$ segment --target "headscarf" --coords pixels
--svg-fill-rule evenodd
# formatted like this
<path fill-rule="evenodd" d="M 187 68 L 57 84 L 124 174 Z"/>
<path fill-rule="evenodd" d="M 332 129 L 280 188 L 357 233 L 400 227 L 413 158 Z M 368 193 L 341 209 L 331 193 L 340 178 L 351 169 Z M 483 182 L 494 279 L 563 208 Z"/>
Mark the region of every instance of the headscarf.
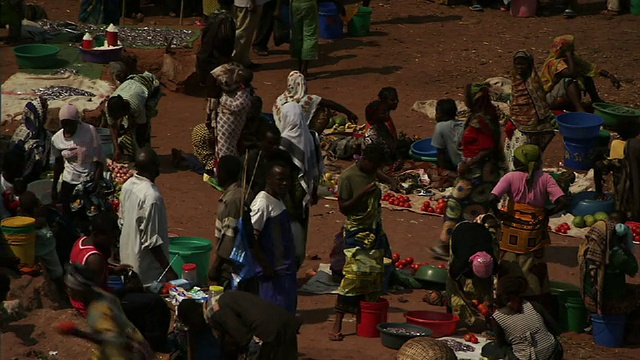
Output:
<path fill-rule="evenodd" d="M 533 175 L 535 171 L 539 169 L 540 155 L 540 151 L 539 147 L 535 145 L 527 144 L 519 147 L 514 150 L 514 158 L 518 160 L 525 168 L 525 172 L 527 172 L 527 182 L 530 186 L 533 179 Z"/>
<path fill-rule="evenodd" d="M 530 73 L 527 77 L 523 77 L 516 72 L 514 67 L 512 79 L 512 96 L 510 113 L 511 119 L 520 130 L 534 130 L 539 125 L 545 121 L 553 118 L 553 114 L 550 110 L 546 98 L 546 94 L 539 76 L 535 68 L 533 56 L 525 50 L 519 50 L 514 55 L 513 60 L 521 58 L 527 60 Z"/>
<path fill-rule="evenodd" d="M 484 251 L 480 251 L 471 256 L 469 260 L 472 264 L 472 268 L 473 272 L 477 277 L 482 278 L 487 278 L 491 276 L 493 272 L 493 257 Z"/>
<path fill-rule="evenodd" d="M 302 205 L 306 206 L 310 203 L 312 190 L 316 180 L 319 176 L 319 167 L 315 144 L 312 134 L 304 120 L 304 114 L 301 106 L 294 102 L 285 103 L 282 108 L 280 120 L 277 125 L 281 133 L 281 148 L 291 154 L 292 162 L 300 169 L 299 180 L 306 193 Z"/>
<path fill-rule="evenodd" d="M 319 105 L 322 98 L 318 96 L 308 94 L 308 92 L 306 80 L 303 74 L 297 71 L 293 71 L 288 75 L 287 82 L 287 90 L 277 98 L 276 102 L 273 107 L 273 115 L 277 126 L 281 120 L 282 112 L 282 108 L 286 103 L 293 102 L 298 103 L 302 108 L 304 122 L 308 125 L 312 119 L 316 110 Z"/>
<path fill-rule="evenodd" d="M 224 92 L 231 93 L 236 91 L 243 87 L 244 84 L 250 75 L 246 69 L 241 65 L 237 63 L 229 63 L 216 67 L 210 74 L 216 79 L 218 84 Z"/>
<path fill-rule="evenodd" d="M 545 91 L 550 92 L 557 82 L 556 79 L 556 75 L 563 70 L 568 68 L 565 55 L 567 51 L 575 51 L 574 35 L 563 35 L 557 37 L 554 39 L 548 56 L 543 66 L 541 74 L 541 79 L 543 83 Z M 597 76 L 599 70 L 596 65 L 586 61 L 574 54 L 574 59 L 575 65 L 581 76 L 588 76 L 593 77 Z"/>
<path fill-rule="evenodd" d="M 46 130 L 45 126 L 47 117 L 48 105 L 47 100 L 40 96 L 39 98 L 26 104 L 24 108 L 23 117 L 23 123 L 15 132 L 10 142 L 12 148 L 25 153 L 25 157 L 26 163 L 23 175 L 28 176 L 39 161 L 43 167 L 49 160 L 49 156 L 51 149 L 51 134 Z"/>

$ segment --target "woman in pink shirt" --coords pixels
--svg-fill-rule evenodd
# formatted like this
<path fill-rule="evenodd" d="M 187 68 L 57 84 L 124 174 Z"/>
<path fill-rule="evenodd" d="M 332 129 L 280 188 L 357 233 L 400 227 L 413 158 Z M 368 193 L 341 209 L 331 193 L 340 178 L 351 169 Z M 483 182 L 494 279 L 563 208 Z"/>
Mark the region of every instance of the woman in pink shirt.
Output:
<path fill-rule="evenodd" d="M 544 250 L 551 242 L 547 231 L 549 216 L 563 210 L 567 204 L 566 197 L 552 176 L 540 170 L 541 156 L 539 147 L 535 145 L 523 145 L 514 150 L 514 171 L 505 175 L 494 188 L 490 199 L 493 211 L 502 219 L 502 236 L 500 242 L 500 276 L 508 275 L 525 277 L 528 283 L 528 287 L 524 294 L 527 299 L 537 301 L 546 306 L 550 299 L 548 270 L 544 255 Z M 508 195 L 508 203 L 502 210 L 498 209 L 498 204 L 504 195 Z M 544 207 L 548 199 L 555 203 L 553 208 L 549 210 Z"/>

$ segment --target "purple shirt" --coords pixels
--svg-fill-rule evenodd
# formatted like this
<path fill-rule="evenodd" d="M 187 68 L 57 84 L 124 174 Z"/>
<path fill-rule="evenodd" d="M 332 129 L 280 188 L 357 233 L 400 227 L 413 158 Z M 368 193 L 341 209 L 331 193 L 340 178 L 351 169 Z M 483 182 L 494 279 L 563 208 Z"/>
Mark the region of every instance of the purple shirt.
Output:
<path fill-rule="evenodd" d="M 528 174 L 520 171 L 513 171 L 502 177 L 492 191 L 493 194 L 500 198 L 506 194 L 517 203 L 522 203 L 538 207 L 544 207 L 548 198 L 553 202 L 564 194 L 553 177 L 545 172 L 538 171 L 533 174 L 534 178 L 531 189 L 527 189 L 526 179 Z"/>

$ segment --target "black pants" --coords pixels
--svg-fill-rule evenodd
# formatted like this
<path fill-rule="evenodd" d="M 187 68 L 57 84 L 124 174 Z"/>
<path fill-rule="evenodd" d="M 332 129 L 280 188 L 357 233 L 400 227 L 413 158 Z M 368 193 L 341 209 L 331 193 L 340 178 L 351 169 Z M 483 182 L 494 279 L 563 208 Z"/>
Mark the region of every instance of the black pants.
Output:
<path fill-rule="evenodd" d="M 263 5 L 263 8 L 258 29 L 257 29 L 254 40 L 252 45 L 255 49 L 260 50 L 268 50 L 268 44 L 272 34 L 275 22 L 274 13 L 276 9 L 277 1 L 275 0 L 271 0 Z"/>
<path fill-rule="evenodd" d="M 171 320 L 171 313 L 165 302 L 159 295 L 151 293 L 127 293 L 120 298 L 123 310 L 128 319 L 132 322 L 141 333 L 150 345 L 154 351 L 163 350 L 167 341 L 167 336 Z"/>

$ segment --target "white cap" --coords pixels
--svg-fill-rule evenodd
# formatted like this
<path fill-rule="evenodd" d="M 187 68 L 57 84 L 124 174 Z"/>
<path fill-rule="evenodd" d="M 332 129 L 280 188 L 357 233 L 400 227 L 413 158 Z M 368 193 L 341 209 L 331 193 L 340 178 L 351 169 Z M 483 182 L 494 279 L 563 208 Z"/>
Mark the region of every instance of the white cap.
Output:
<path fill-rule="evenodd" d="M 93 38 L 88 32 L 86 33 L 85 34 L 83 38 L 83 40 L 93 40 Z"/>
<path fill-rule="evenodd" d="M 111 23 L 107 28 L 106 31 L 111 32 L 118 32 L 118 29 L 115 25 Z"/>

